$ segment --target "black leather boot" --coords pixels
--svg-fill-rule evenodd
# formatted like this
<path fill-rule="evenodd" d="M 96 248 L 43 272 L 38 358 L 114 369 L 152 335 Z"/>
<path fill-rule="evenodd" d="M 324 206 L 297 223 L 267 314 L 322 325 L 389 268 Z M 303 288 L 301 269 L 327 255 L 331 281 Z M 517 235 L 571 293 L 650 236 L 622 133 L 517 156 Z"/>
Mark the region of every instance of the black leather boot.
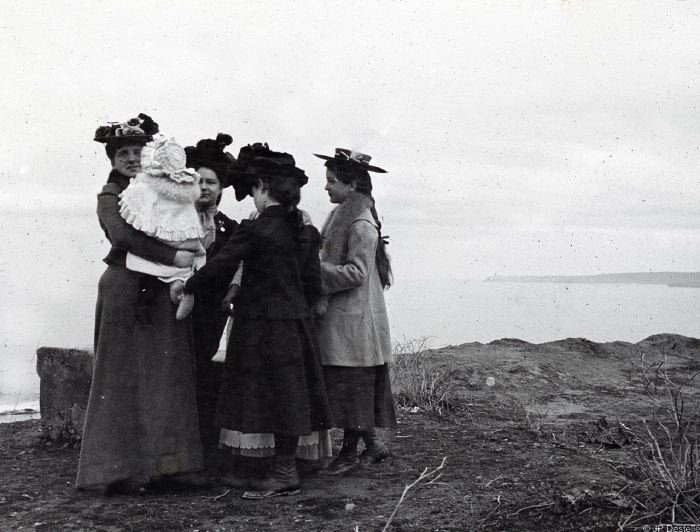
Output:
<path fill-rule="evenodd" d="M 365 443 L 365 448 L 360 455 L 359 460 L 364 465 L 376 464 L 389 457 L 390 456 L 390 452 L 386 445 L 380 440 L 376 433 L 376 429 L 371 429 L 360 433 Z"/>
<path fill-rule="evenodd" d="M 254 491 L 247 491 L 243 494 L 243 498 L 255 500 L 281 496 L 295 495 L 300 493 L 300 488 L 299 479 L 296 467 L 296 460 L 294 456 L 275 456 L 270 476 L 260 481 L 253 481 L 251 484 Z"/>
<path fill-rule="evenodd" d="M 261 481 L 252 481 L 251 486 L 254 491 L 247 491 L 243 494 L 243 498 L 256 500 L 274 497 L 300 494 L 300 486 L 295 454 L 299 436 L 275 435 L 276 454 L 274 458 L 272 468 L 269 476 Z"/>
<path fill-rule="evenodd" d="M 319 473 L 324 476 L 341 476 L 353 470 L 359 466 L 359 460 L 357 454 L 357 446 L 360 436 L 358 432 L 346 429 L 344 432 L 343 444 L 338 456 L 334 459 L 328 467 Z"/>

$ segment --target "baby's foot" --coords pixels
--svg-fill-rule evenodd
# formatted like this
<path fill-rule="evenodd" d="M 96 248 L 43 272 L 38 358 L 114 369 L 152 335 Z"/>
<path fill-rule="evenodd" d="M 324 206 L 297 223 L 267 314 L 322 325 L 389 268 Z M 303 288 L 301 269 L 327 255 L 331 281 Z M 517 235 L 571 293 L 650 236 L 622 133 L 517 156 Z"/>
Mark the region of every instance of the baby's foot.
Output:
<path fill-rule="evenodd" d="M 176 314 L 176 319 L 181 320 L 185 319 L 191 312 L 193 308 L 194 304 L 194 294 L 184 293 L 181 297 Z"/>
<path fill-rule="evenodd" d="M 170 292 L 170 299 L 173 304 L 178 305 L 180 301 L 180 295 L 182 292 L 182 286 L 184 282 L 180 280 L 176 280 L 171 282 L 169 286 Z"/>

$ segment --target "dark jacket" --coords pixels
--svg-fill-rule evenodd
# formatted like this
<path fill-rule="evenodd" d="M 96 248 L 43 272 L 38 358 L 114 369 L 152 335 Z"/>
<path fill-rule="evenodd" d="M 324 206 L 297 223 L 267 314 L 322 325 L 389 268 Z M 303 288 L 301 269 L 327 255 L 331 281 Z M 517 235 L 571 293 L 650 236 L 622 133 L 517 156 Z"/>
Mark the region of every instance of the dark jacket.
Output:
<path fill-rule="evenodd" d="M 113 170 L 110 175 L 107 183 L 98 195 L 97 215 L 101 226 L 112 246 L 107 256 L 103 259 L 107 264 L 125 266 L 127 250 L 132 253 L 150 261 L 156 262 L 168 265 L 173 265 L 176 249 L 134 228 L 123 219 L 119 211 L 119 195 L 128 186 L 129 178 Z"/>
<path fill-rule="evenodd" d="M 230 283 L 241 261 L 245 261 L 240 289 L 234 301 L 236 314 L 249 319 L 268 319 L 273 320 L 302 319 L 311 317 L 310 308 L 321 296 L 321 286 L 319 253 L 321 238 L 317 229 L 309 225 L 303 225 L 298 211 L 290 213 L 283 206 L 270 206 L 256 220 L 244 220 L 217 255 L 186 282 L 186 290 L 196 293 L 206 287 L 226 286 Z"/>

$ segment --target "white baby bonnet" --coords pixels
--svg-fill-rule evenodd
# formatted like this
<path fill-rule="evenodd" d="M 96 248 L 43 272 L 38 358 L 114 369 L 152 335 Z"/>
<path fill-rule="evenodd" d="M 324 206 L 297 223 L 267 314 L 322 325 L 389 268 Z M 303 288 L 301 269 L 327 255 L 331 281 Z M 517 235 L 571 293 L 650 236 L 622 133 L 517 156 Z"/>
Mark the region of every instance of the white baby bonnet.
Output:
<path fill-rule="evenodd" d="M 195 170 L 185 167 L 186 155 L 183 148 L 172 138 L 156 135 L 153 141 L 144 146 L 141 157 L 141 171 L 130 183 L 120 196 L 120 215 L 133 227 L 149 235 L 168 241 L 179 242 L 194 238 L 201 238 L 205 235 L 194 205 L 200 194 L 199 182 L 201 177 Z"/>

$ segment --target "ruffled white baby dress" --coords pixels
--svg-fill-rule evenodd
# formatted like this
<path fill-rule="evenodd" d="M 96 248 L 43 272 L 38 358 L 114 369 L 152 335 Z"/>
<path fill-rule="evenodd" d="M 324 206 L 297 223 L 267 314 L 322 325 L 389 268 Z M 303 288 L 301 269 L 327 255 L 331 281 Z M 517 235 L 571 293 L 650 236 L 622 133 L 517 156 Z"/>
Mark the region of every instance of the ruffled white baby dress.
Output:
<path fill-rule="evenodd" d="M 158 135 L 143 148 L 141 158 L 141 171 L 130 183 L 120 196 L 120 214 L 132 227 L 179 249 L 192 249 L 204 235 L 199 216 L 195 208 L 195 202 L 200 197 L 199 175 L 195 170 L 185 167 L 186 155 L 183 149 L 174 139 Z M 154 275 L 167 282 L 177 279 L 186 280 L 193 274 L 193 268 L 179 268 L 149 261 L 128 252 L 126 266 L 130 270 Z M 199 268 L 205 263 L 204 255 L 197 257 L 194 267 Z"/>

